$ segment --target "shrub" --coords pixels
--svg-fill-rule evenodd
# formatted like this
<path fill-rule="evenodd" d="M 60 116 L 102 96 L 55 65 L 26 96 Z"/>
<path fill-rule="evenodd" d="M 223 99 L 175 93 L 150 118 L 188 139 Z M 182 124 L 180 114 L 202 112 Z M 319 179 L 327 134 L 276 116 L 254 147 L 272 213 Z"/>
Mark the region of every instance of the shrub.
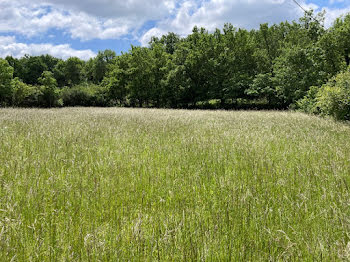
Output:
<path fill-rule="evenodd" d="M 317 105 L 320 109 L 322 115 L 329 115 L 339 120 L 350 120 L 350 71 L 339 74 L 320 89 L 317 95 Z"/>
<path fill-rule="evenodd" d="M 11 81 L 13 77 L 13 69 L 8 63 L 6 60 L 0 58 L 0 106 L 2 105 L 6 105 L 10 102 L 12 93 L 11 86 Z"/>
<path fill-rule="evenodd" d="M 72 87 L 66 87 L 61 91 L 61 96 L 64 106 L 109 106 L 108 92 L 107 88 L 101 86 L 90 84 L 82 84 Z"/>
<path fill-rule="evenodd" d="M 319 114 L 320 112 L 320 110 L 317 104 L 317 96 L 320 88 L 316 86 L 312 86 L 307 93 L 307 95 L 303 98 L 297 102 L 297 109 L 298 107 L 301 111 L 312 114 Z"/>
<path fill-rule="evenodd" d="M 64 106 L 87 106 L 90 104 L 91 96 L 92 96 L 89 91 L 89 89 L 84 86 L 79 85 L 79 86 L 70 87 L 66 87 L 62 90 L 61 95 L 61 97 L 63 101 Z"/>
<path fill-rule="evenodd" d="M 43 85 L 40 87 L 42 94 L 42 96 L 40 96 L 40 105 L 46 107 L 53 107 L 58 106 L 60 105 L 59 100 L 59 93 L 57 89 L 57 82 L 55 78 L 53 77 L 53 73 L 48 71 L 44 71 L 38 81 L 38 82 Z"/>
<path fill-rule="evenodd" d="M 308 113 L 313 113 L 320 114 L 326 116 L 331 116 L 338 120 L 350 120 L 350 71 L 346 71 L 337 75 L 320 88 L 316 87 L 311 87 L 307 94 L 303 99 L 299 100 L 298 105 L 301 110 Z"/>
<path fill-rule="evenodd" d="M 12 105 L 15 106 L 38 106 L 38 98 L 41 94 L 42 95 L 39 88 L 23 83 L 20 79 L 16 77 L 11 81 L 12 91 Z M 34 97 L 34 102 L 33 100 Z"/>
<path fill-rule="evenodd" d="M 28 107 L 42 107 L 42 100 L 43 94 L 40 86 L 28 86 L 28 87 L 30 91 L 28 95 L 19 106 Z"/>

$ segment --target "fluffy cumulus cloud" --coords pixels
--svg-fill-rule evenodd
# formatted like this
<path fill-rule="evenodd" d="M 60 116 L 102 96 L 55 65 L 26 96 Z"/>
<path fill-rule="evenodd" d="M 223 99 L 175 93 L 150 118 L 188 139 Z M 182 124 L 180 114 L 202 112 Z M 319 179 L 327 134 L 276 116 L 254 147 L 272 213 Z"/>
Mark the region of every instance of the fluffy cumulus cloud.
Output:
<path fill-rule="evenodd" d="M 342 16 L 347 13 L 350 13 L 350 6 L 343 8 L 329 8 L 327 7 L 322 9 L 326 11 L 326 15 L 325 24 L 326 27 L 330 27 L 336 19 Z"/>
<path fill-rule="evenodd" d="M 44 38 L 50 36 L 57 37 L 57 33 L 52 34 L 52 30 L 59 32 L 79 42 L 88 42 L 95 39 L 105 40 L 110 39 L 130 39 L 146 45 L 152 36 L 158 36 L 171 31 L 184 36 L 191 32 L 195 25 L 212 30 L 223 27 L 224 23 L 229 22 L 238 27 L 255 28 L 261 23 L 267 22 L 272 23 L 296 19 L 302 15 L 302 10 L 291 0 L 146 0 L 65 0 L 0 0 L 0 35 L 19 35 L 28 39 L 37 37 Z M 327 13 L 326 25 L 329 26 L 335 18 L 344 13 L 350 11 L 350 0 L 297 0 L 306 9 L 312 8 L 318 11 L 325 9 Z M 74 50 L 68 45 L 55 45 L 66 50 Z M 22 43 L 26 46 L 41 46 Z M 42 43 L 43 47 L 48 45 Z M 21 43 L 16 43 L 18 47 Z"/>
<path fill-rule="evenodd" d="M 141 42 L 144 46 L 153 34 L 160 35 L 170 31 L 175 32 L 181 35 L 187 35 L 195 25 L 211 30 L 222 27 L 224 23 L 231 22 L 235 27 L 252 28 L 257 28 L 259 24 L 267 22 L 272 23 L 295 19 L 301 16 L 303 13 L 302 9 L 291 0 L 214 0 L 204 1 L 200 3 L 194 0 L 188 0 L 183 2 L 178 9 L 176 15 L 170 18 L 161 21 L 142 36 Z M 317 5 L 310 3 L 308 4 L 304 1 L 299 1 L 303 8 L 308 9 L 318 9 Z"/>
<path fill-rule="evenodd" d="M 194 26 L 204 27 L 210 31 L 216 28 L 221 28 L 225 23 L 230 22 L 236 27 L 251 28 L 257 28 L 259 24 L 267 22 L 272 23 L 276 23 L 288 20 L 295 20 L 303 15 L 303 10 L 308 10 L 312 9 L 317 11 L 326 10 L 326 19 L 325 24 L 328 28 L 335 19 L 343 14 L 350 12 L 350 0 L 329 0 L 329 6 L 322 6 L 318 0 L 312 1 L 298 0 L 299 6 L 292 0 L 209 0 L 200 2 L 193 0 L 186 0 L 181 3 L 174 16 L 159 21 L 155 26 L 144 33 L 140 39 L 141 44 L 146 46 L 152 36 L 159 36 L 168 32 L 175 32 L 183 36 L 189 34 Z M 341 7 L 338 5 L 342 3 Z"/>
<path fill-rule="evenodd" d="M 16 38 L 11 36 L 0 36 L 0 57 L 5 57 L 9 55 L 16 57 L 22 57 L 27 54 L 34 55 L 49 54 L 53 56 L 61 58 L 66 59 L 73 56 L 86 60 L 97 55 L 93 51 L 89 50 L 76 50 L 71 48 L 69 44 L 58 45 L 48 44 L 30 44 L 20 43 L 16 42 Z"/>
<path fill-rule="evenodd" d="M 42 4 L 49 4 L 54 5 L 63 9 L 68 9 L 73 11 L 84 12 L 90 15 L 95 16 L 106 18 L 122 18 L 129 19 L 131 18 L 139 20 L 159 19 L 172 12 L 175 8 L 176 4 L 175 0 L 123 0 L 124 1 L 117 0 L 83 0 L 85 1 L 77 0 L 32 0 L 33 3 Z"/>
<path fill-rule="evenodd" d="M 29 37 L 44 33 L 53 28 L 63 30 L 69 33 L 71 37 L 85 41 L 93 39 L 115 39 L 132 33 L 148 21 L 159 20 L 172 14 L 175 8 L 175 0 L 150 0 L 146 3 L 142 0 L 126 0 L 122 1 L 112 0 L 88 0 L 84 1 L 70 0 L 34 0 L 30 1 L 22 0 L 0 0 L 0 32 L 14 32 L 22 34 Z"/>
<path fill-rule="evenodd" d="M 72 38 L 77 38 L 82 40 L 118 38 L 129 33 L 132 28 L 142 25 L 142 22 L 134 17 L 101 18 L 97 16 L 91 15 L 77 9 L 64 9 L 59 6 L 48 3 L 36 1 L 24 4 L 21 0 L 17 1 L 7 0 L 0 0 L 0 8 L 2 11 L 0 15 L 0 32 L 15 32 L 30 37 L 39 35 L 46 32 L 50 29 L 59 29 L 68 32 Z"/>

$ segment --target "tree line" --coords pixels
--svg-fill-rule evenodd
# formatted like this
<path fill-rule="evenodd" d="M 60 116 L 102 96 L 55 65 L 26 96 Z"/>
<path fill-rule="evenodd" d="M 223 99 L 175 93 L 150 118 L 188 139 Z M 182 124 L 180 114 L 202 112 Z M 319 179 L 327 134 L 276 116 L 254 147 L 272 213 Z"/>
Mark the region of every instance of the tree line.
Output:
<path fill-rule="evenodd" d="M 249 30 L 235 27 L 231 24 L 225 24 L 222 30 L 217 29 L 212 33 L 203 28 L 194 27 L 191 34 L 186 37 L 181 37 L 174 33 L 152 38 L 148 47 L 132 46 L 128 52 L 118 55 L 112 50 L 100 51 L 96 57 L 86 61 L 74 57 L 64 60 L 47 55 L 35 56 L 25 56 L 19 59 L 9 56 L 0 60 L 0 106 L 35 107 L 81 106 L 119 106 L 173 108 L 274 109 L 300 108 L 311 113 L 329 114 L 341 119 L 350 119 L 348 70 L 350 62 L 350 14 L 337 19 L 331 27 L 326 29 L 324 25 L 324 13 L 315 14 L 311 10 L 297 21 L 271 25 L 261 24 L 259 29 Z M 343 108 L 333 108 L 340 102 L 335 99 L 343 99 Z"/>

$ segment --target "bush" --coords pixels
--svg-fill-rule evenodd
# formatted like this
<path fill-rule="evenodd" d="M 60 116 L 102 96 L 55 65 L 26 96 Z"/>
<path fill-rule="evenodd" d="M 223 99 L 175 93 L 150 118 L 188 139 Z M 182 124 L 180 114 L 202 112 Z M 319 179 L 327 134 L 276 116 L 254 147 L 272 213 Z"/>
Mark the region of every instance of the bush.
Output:
<path fill-rule="evenodd" d="M 102 106 L 100 107 L 107 106 L 114 106 L 115 104 L 111 101 L 108 88 L 101 85 L 91 85 L 91 87 L 93 90 L 93 106 Z"/>
<path fill-rule="evenodd" d="M 317 104 L 317 96 L 320 89 L 320 88 L 316 86 L 312 86 L 307 93 L 307 95 L 303 98 L 297 102 L 297 109 L 298 107 L 301 111 L 312 114 L 319 114 L 320 112 L 320 110 Z"/>
<path fill-rule="evenodd" d="M 53 73 L 48 71 L 44 71 L 38 81 L 38 82 L 43 85 L 40 87 L 41 93 L 42 91 L 42 96 L 40 96 L 40 105 L 46 107 L 50 107 L 61 106 L 59 99 L 59 93 L 57 87 L 57 82 L 55 78 L 53 77 Z"/>
<path fill-rule="evenodd" d="M 30 90 L 29 94 L 28 95 L 19 106 L 26 107 L 42 107 L 42 100 L 43 94 L 40 86 L 28 86 Z"/>
<path fill-rule="evenodd" d="M 20 79 L 16 77 L 11 81 L 12 91 L 12 105 L 17 107 L 24 106 L 39 106 L 39 97 L 43 95 L 42 94 L 40 88 L 23 83 Z"/>
<path fill-rule="evenodd" d="M 0 106 L 5 106 L 9 104 L 11 99 L 12 92 L 11 85 L 11 81 L 13 77 L 13 69 L 8 63 L 6 60 L 0 58 Z"/>
<path fill-rule="evenodd" d="M 71 87 L 66 87 L 61 91 L 61 96 L 64 106 L 109 106 L 110 104 L 108 97 L 108 92 L 107 88 L 101 86 L 90 84 L 84 84 Z"/>
<path fill-rule="evenodd" d="M 321 109 L 321 114 L 325 115 L 329 115 L 339 120 L 350 120 L 350 71 L 339 74 L 320 89 L 317 95 L 317 106 Z"/>
<path fill-rule="evenodd" d="M 303 111 L 308 113 L 319 114 L 326 116 L 331 116 L 338 120 L 350 120 L 350 70 L 339 74 L 333 78 L 320 88 L 316 87 L 311 87 L 306 96 L 298 102 L 298 107 Z"/>

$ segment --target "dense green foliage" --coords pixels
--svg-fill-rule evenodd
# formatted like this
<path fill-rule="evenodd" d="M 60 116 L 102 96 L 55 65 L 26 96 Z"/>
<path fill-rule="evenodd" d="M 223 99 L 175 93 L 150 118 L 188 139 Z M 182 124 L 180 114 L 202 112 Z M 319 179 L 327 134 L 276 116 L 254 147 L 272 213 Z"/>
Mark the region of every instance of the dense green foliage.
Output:
<path fill-rule="evenodd" d="M 0 105 L 10 103 L 11 99 L 12 91 L 12 87 L 11 83 L 13 75 L 13 68 L 8 64 L 6 60 L 0 59 Z"/>
<path fill-rule="evenodd" d="M 0 62 L 1 77 L 0 88 L 0 104 L 16 106 L 40 106 L 44 107 L 81 105 L 88 106 L 100 105 L 105 106 L 116 105 L 127 106 L 174 108 L 273 108 L 280 109 L 295 108 L 308 93 L 311 87 L 320 88 L 330 79 L 347 69 L 350 63 L 350 14 L 336 20 L 333 26 L 327 29 L 324 26 L 324 13 L 307 12 L 298 22 L 285 22 L 273 25 L 263 24 L 256 30 L 238 29 L 227 23 L 222 30 L 218 29 L 211 33 L 204 29 L 195 27 L 189 36 L 182 38 L 172 32 L 159 38 L 153 37 L 148 47 L 131 47 L 130 51 L 117 56 L 114 51 L 108 50 L 99 53 L 96 57 L 86 61 L 73 57 L 65 61 L 48 55 L 35 57 L 27 56 L 19 59 L 8 57 Z M 39 80 L 44 72 L 51 72 L 58 85 L 47 88 Z M 20 85 L 20 89 L 27 89 L 20 97 L 20 102 L 10 98 L 18 96 L 18 92 L 12 87 Z M 14 76 L 14 84 L 9 83 Z"/>
<path fill-rule="evenodd" d="M 349 261 L 350 204 L 350 125 L 298 113 L 284 112 L 207 111 L 109 108 L 66 108 L 46 110 L 34 109 L 0 109 L 0 261 Z"/>
<path fill-rule="evenodd" d="M 328 83 L 322 86 L 321 88 L 313 87 L 309 90 L 307 95 L 303 99 L 299 101 L 299 107 L 304 111 L 310 113 L 326 115 L 332 116 L 336 119 L 343 120 L 350 120 L 350 71 L 339 74 L 335 77 L 331 79 Z"/>

